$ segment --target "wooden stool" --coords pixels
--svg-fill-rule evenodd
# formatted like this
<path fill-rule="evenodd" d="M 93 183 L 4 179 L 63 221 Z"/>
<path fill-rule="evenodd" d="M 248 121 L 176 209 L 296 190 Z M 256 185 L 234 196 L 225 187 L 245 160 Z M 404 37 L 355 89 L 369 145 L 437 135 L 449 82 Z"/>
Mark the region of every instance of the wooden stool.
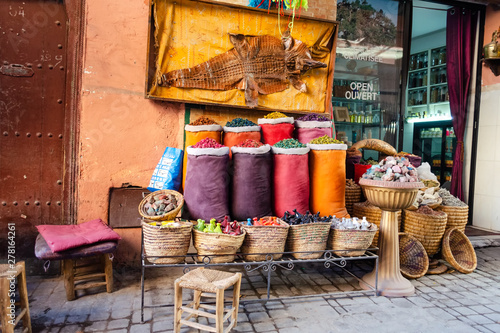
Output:
<path fill-rule="evenodd" d="M 111 293 L 113 289 L 113 277 L 112 262 L 109 255 L 116 249 L 118 243 L 111 241 L 96 244 L 84 246 L 74 249 L 55 253 L 51 251 L 44 238 L 38 234 L 35 245 L 35 254 L 38 259 L 45 260 L 62 260 L 62 267 L 66 292 L 67 300 L 70 301 L 76 298 L 75 291 L 102 286 L 106 286 L 107 293 Z M 78 261 L 79 259 L 94 257 L 94 260 L 100 261 L 96 264 L 87 264 L 79 265 Z M 102 280 L 104 277 L 104 281 L 95 282 L 96 278 Z"/>
<path fill-rule="evenodd" d="M 12 267 L 10 264 L 4 264 L 0 265 L 0 305 L 1 327 L 1 332 L 6 333 L 13 333 L 16 326 L 21 320 L 24 328 L 22 332 L 32 333 L 27 287 L 26 282 L 25 264 L 23 260 Z M 20 303 L 12 303 L 15 299 L 15 291 L 19 291 Z M 20 313 L 15 314 L 15 307 L 20 305 Z M 17 278 L 17 286 L 14 284 Z M 13 311 L 9 310 L 14 306 Z"/>
<path fill-rule="evenodd" d="M 181 325 L 186 325 L 201 330 L 220 333 L 228 332 L 237 325 L 241 280 L 241 273 L 234 273 L 208 269 L 198 268 L 187 273 L 175 281 L 175 294 L 174 333 L 180 332 Z M 182 288 L 194 289 L 194 297 L 193 302 L 185 306 L 182 305 Z M 224 291 L 234 285 L 232 307 L 229 309 L 224 309 Z M 215 319 L 216 324 L 215 328 L 189 320 L 198 316 L 202 316 Z M 201 297 L 215 297 L 217 305 L 213 306 L 204 304 L 200 304 Z M 231 316 L 231 321 L 228 327 L 224 331 L 223 324 Z M 191 313 L 184 319 L 182 319 L 182 312 Z M 212 312 L 201 310 L 198 308 L 212 310 Z"/>

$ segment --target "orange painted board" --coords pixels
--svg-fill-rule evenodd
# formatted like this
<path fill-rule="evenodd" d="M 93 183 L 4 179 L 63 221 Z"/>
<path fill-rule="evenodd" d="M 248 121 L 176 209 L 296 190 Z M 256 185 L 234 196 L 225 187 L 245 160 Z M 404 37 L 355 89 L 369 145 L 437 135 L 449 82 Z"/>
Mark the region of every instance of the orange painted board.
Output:
<path fill-rule="evenodd" d="M 203 1 L 177 0 L 152 0 L 151 32 L 149 50 L 148 84 L 146 97 L 156 99 L 188 102 L 189 103 L 222 105 L 246 108 L 243 90 L 209 90 L 158 86 L 158 80 L 163 74 L 176 69 L 189 68 L 204 62 L 233 48 L 228 33 L 251 35 L 269 35 L 281 39 L 280 30 L 284 32 L 288 23 L 288 16 L 282 17 L 278 26 L 278 14 L 243 6 L 231 6 Z M 328 64 L 328 68 L 312 69 L 300 77 L 307 84 L 307 92 L 301 93 L 290 85 L 285 91 L 266 95 L 258 95 L 259 110 L 278 110 L 290 112 L 311 112 L 322 113 L 329 112 L 334 65 L 334 51 L 338 25 L 336 21 L 317 20 L 303 17 L 295 20 L 291 36 L 303 42 L 310 48 L 315 59 Z"/>

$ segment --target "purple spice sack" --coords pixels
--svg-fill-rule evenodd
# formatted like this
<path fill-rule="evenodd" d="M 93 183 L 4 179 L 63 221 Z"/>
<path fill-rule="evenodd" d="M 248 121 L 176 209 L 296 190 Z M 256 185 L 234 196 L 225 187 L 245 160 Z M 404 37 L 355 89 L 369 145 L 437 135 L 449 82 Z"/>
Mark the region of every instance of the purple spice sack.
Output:
<path fill-rule="evenodd" d="M 228 171 L 229 158 L 228 154 L 220 156 L 208 155 L 192 155 L 188 153 L 186 177 L 184 192 L 184 197 L 185 203 L 183 217 L 192 220 L 202 219 L 208 222 L 210 219 L 214 218 L 218 220 L 223 219 L 225 215 L 229 215 L 229 206 L 228 202 L 229 196 L 229 185 L 230 179 Z"/>
<path fill-rule="evenodd" d="M 231 209 L 232 217 L 237 220 L 244 221 L 248 218 L 270 216 L 272 215 L 272 205 L 271 198 L 272 192 L 271 188 L 272 180 L 271 176 L 272 168 L 272 156 L 270 151 L 260 154 L 233 153 L 234 172 L 232 186 L 232 198 Z"/>

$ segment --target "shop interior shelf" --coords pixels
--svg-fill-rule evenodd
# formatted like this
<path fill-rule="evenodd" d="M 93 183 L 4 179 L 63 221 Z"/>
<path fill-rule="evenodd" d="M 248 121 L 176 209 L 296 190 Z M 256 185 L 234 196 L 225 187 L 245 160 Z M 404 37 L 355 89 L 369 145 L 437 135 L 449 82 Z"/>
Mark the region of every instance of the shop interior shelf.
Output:
<path fill-rule="evenodd" d="M 297 252 L 261 253 L 267 258 L 262 261 L 247 261 L 241 253 L 237 253 L 234 261 L 223 263 L 213 263 L 212 260 L 217 255 L 211 255 L 203 256 L 203 260 L 199 261 L 197 253 L 189 253 L 184 256 L 154 256 L 154 258 L 177 258 L 182 257 L 182 262 L 175 264 L 156 264 L 150 261 L 150 256 L 145 255 L 144 246 L 144 241 L 142 238 L 141 249 L 141 268 L 142 272 L 141 277 L 141 321 L 144 322 L 144 308 L 170 307 L 174 304 L 150 305 L 144 305 L 145 291 L 145 268 L 177 267 L 183 267 L 184 273 L 199 267 L 241 267 L 247 272 L 252 272 L 257 270 L 261 270 L 267 274 L 267 298 L 246 299 L 240 303 L 255 302 L 265 302 L 277 299 L 292 299 L 304 297 L 334 297 L 342 294 L 342 292 L 335 292 L 323 294 L 314 294 L 302 296 L 271 297 L 270 293 L 272 274 L 278 268 L 290 271 L 293 271 L 296 265 L 315 263 L 323 264 L 325 268 L 340 268 L 347 273 L 359 281 L 361 281 L 360 277 L 349 271 L 346 267 L 349 262 L 364 260 L 375 261 L 375 270 L 378 275 L 378 255 L 374 253 L 379 249 L 377 248 L 367 248 L 365 254 L 353 257 L 336 255 L 333 251 L 347 251 L 342 249 L 336 250 Z M 360 294 L 359 296 L 373 295 L 378 296 L 378 279 L 376 278 L 374 286 L 364 283 L 370 289 L 356 292 Z M 305 254 L 319 253 L 322 255 L 317 259 L 295 259 L 293 255 L 298 253 Z M 279 259 L 274 259 L 278 254 L 283 256 Z"/>

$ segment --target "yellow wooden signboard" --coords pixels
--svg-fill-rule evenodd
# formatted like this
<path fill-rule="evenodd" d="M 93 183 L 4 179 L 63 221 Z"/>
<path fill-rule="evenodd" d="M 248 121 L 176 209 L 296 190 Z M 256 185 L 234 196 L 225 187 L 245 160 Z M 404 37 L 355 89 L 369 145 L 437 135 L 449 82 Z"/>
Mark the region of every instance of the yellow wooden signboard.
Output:
<path fill-rule="evenodd" d="M 225 5 L 204 1 L 178 0 L 152 0 L 148 73 L 146 97 L 154 99 L 169 100 L 198 104 L 211 104 L 246 108 L 244 90 L 213 90 L 167 87 L 158 85 L 162 74 L 179 69 L 193 67 L 233 48 L 228 33 L 250 35 L 267 35 L 280 38 L 280 27 L 282 34 L 287 28 L 288 16 L 282 17 L 278 27 L 278 14 L 274 11 L 261 10 L 243 6 Z M 284 91 L 267 95 L 259 95 L 257 109 L 266 110 L 278 110 L 288 112 L 311 112 L 322 113 L 330 111 L 335 56 L 335 45 L 338 22 L 312 19 L 303 17 L 294 21 L 292 36 L 306 44 L 311 51 L 313 58 L 327 64 L 327 68 L 312 69 L 300 76 L 307 87 L 307 92 L 301 93 L 290 85 Z"/>

